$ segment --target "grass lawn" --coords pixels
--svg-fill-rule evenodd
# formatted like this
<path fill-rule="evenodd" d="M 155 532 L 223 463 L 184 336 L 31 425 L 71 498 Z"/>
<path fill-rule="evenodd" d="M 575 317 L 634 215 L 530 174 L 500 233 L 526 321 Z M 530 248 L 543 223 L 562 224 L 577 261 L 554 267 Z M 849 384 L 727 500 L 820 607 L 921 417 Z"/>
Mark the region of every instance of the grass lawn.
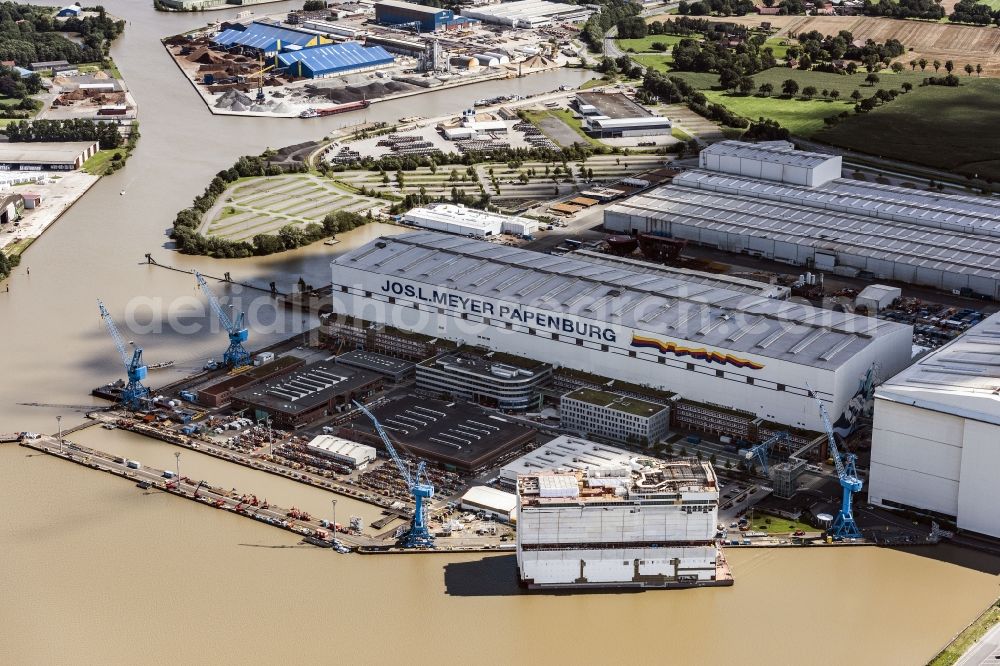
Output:
<path fill-rule="evenodd" d="M 678 128 L 674 127 L 671 130 L 672 137 L 681 141 L 690 141 L 693 137 L 682 130 Z"/>
<path fill-rule="evenodd" d="M 1000 124 L 1000 108 L 995 101 L 1000 98 L 1000 80 L 962 76 L 961 87 L 928 86 L 918 88 L 867 114 L 853 115 L 835 127 L 818 132 L 814 139 L 871 154 L 912 162 L 968 175 L 978 174 L 982 178 L 1000 179 L 1000 157 L 996 142 L 986 139 L 996 136 L 996 129 Z"/>
<path fill-rule="evenodd" d="M 592 78 L 579 86 L 579 90 L 586 90 L 598 86 L 604 85 L 610 82 L 606 78 Z"/>
<path fill-rule="evenodd" d="M 753 518 L 750 529 L 754 531 L 766 532 L 770 534 L 781 534 L 792 533 L 798 530 L 809 532 L 814 532 L 818 530 L 814 527 L 797 521 L 779 517 L 768 514 L 755 512 Z"/>
<path fill-rule="evenodd" d="M 673 61 L 672 56 L 668 55 L 632 55 L 631 59 L 643 66 L 652 70 L 662 72 L 670 72 Z"/>
<path fill-rule="evenodd" d="M 3 248 L 3 252 L 9 257 L 20 256 L 30 245 L 36 238 L 24 238 L 8 245 Z"/>
<path fill-rule="evenodd" d="M 684 39 L 690 39 L 701 40 L 702 36 L 699 34 L 693 34 L 689 36 L 673 35 L 659 34 L 661 35 L 647 35 L 647 37 L 634 39 L 620 39 L 616 40 L 616 44 L 624 51 L 631 49 L 636 53 L 653 52 L 652 44 L 657 42 L 665 44 L 669 49 Z"/>
<path fill-rule="evenodd" d="M 1000 601 L 992 606 L 960 634 L 940 653 L 930 662 L 928 666 L 951 666 L 979 639 L 992 627 L 1000 621 Z"/>
<path fill-rule="evenodd" d="M 575 118 L 572 112 L 567 109 L 553 109 L 542 111 L 526 111 L 528 120 L 537 126 L 540 121 L 547 117 L 557 118 L 580 136 L 583 141 L 597 147 L 603 148 L 604 144 L 586 134 L 582 128 L 582 122 Z"/>
<path fill-rule="evenodd" d="M 826 116 L 836 115 L 842 111 L 852 109 L 853 103 L 847 102 L 835 102 L 815 99 L 808 100 L 773 97 L 741 96 L 715 91 L 705 91 L 704 93 L 710 102 L 721 104 L 731 111 L 752 121 L 762 117 L 773 119 L 794 134 L 799 136 L 808 137 L 825 127 L 823 120 Z"/>
<path fill-rule="evenodd" d="M 82 168 L 84 172 L 94 175 L 104 175 L 105 172 L 113 156 L 119 152 L 123 157 L 126 151 L 123 147 L 118 149 L 100 150 L 85 162 Z"/>
<path fill-rule="evenodd" d="M 766 40 L 764 44 L 764 48 L 771 48 L 775 57 L 779 59 L 783 59 L 786 57 L 789 46 L 796 45 L 798 41 L 785 37 L 771 37 Z"/>

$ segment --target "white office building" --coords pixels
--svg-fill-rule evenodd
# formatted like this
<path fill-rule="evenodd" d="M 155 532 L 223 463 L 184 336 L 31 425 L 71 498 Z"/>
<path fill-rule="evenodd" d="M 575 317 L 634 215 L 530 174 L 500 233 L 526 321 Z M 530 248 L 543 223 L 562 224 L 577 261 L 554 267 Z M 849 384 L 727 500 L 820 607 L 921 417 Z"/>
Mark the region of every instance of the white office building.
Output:
<path fill-rule="evenodd" d="M 585 388 L 581 388 L 563 395 L 560 400 L 560 418 L 562 430 L 574 432 L 586 437 L 597 436 L 617 441 L 640 444 L 655 443 L 669 434 L 670 410 L 668 406 L 607 391 Z"/>
<path fill-rule="evenodd" d="M 358 469 L 364 469 L 368 464 L 376 459 L 376 451 L 374 447 L 355 442 L 331 435 L 319 435 L 306 444 L 308 452 L 321 457 L 329 458 L 337 462 Z"/>
<path fill-rule="evenodd" d="M 894 509 L 906 509 L 955 521 L 960 530 L 1000 538 L 1000 323 L 1000 314 L 994 314 L 953 341 L 928 355 L 876 389 L 872 453 L 868 493 L 871 503 Z"/>
<path fill-rule="evenodd" d="M 483 238 L 503 234 L 526 235 L 537 231 L 538 223 L 532 219 L 516 216 L 511 216 L 469 208 L 459 205 L 440 203 L 412 209 L 403 215 L 402 221 L 408 224 L 428 229 L 477 238 Z"/>

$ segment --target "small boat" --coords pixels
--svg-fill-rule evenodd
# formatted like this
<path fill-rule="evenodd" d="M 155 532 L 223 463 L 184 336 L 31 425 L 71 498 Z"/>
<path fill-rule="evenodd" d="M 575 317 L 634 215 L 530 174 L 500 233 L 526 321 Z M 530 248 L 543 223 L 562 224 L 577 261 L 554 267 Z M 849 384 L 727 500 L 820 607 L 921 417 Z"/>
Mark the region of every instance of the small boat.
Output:
<path fill-rule="evenodd" d="M 332 246 L 337 244 L 341 241 L 332 237 L 331 239 L 327 239 L 324 243 L 325 245 Z"/>
<path fill-rule="evenodd" d="M 175 365 L 173 360 L 168 360 L 170 361 L 165 361 L 151 364 L 147 365 L 147 369 L 150 370 L 161 369 Z"/>

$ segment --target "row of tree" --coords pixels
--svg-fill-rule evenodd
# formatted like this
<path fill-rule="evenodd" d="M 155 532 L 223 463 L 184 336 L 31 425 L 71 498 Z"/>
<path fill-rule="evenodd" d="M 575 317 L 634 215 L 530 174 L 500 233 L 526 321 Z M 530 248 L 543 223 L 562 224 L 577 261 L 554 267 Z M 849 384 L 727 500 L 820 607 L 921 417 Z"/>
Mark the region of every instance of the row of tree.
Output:
<path fill-rule="evenodd" d="M 756 4 L 750 0 L 697 0 L 693 2 L 682 0 L 678 6 L 678 13 L 682 15 L 701 16 L 712 14 L 723 16 L 742 16 L 756 11 Z"/>
<path fill-rule="evenodd" d="M 693 39 L 683 39 L 672 49 L 673 69 L 678 71 L 721 72 L 728 69 L 739 76 L 750 75 L 778 65 L 771 47 L 761 48 L 766 38 L 760 34 L 755 34 L 733 46 L 726 42 L 707 40 L 700 42 Z"/>
<path fill-rule="evenodd" d="M 12 257 L 9 257 L 0 249 L 0 280 L 7 278 L 15 267 L 19 265 L 20 261 L 20 256 L 16 255 Z"/>
<path fill-rule="evenodd" d="M 866 0 L 862 10 L 865 15 L 872 16 L 884 16 L 902 19 L 917 19 L 938 20 L 944 17 L 945 13 L 939 0 L 876 0 Z"/>
<path fill-rule="evenodd" d="M 994 11 L 990 5 L 980 3 L 975 0 L 961 0 L 953 7 L 953 12 L 949 17 L 949 21 L 954 22 L 981 25 L 989 25 L 993 23 L 1000 25 L 1000 9 Z"/>
<path fill-rule="evenodd" d="M 32 121 L 22 120 L 8 124 L 4 131 L 10 142 L 54 142 L 99 141 L 101 149 L 111 149 L 121 147 L 123 139 L 114 123 L 95 122 L 87 119 L 66 119 L 64 120 L 36 120 Z"/>
<path fill-rule="evenodd" d="M 613 26 L 624 20 L 638 15 L 641 11 L 640 5 L 627 0 L 612 0 L 609 2 L 601 3 L 599 12 L 594 13 L 586 22 L 580 34 L 581 38 L 594 51 L 603 53 L 603 42 L 605 33 Z"/>

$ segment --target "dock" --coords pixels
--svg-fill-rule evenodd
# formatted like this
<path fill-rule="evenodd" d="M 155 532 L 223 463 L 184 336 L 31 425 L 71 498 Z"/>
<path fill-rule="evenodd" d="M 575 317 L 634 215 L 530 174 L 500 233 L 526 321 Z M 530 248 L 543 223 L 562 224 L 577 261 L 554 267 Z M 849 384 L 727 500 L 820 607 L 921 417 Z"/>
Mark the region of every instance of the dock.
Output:
<path fill-rule="evenodd" d="M 307 518 L 299 511 L 261 502 L 252 494 L 212 486 L 204 482 L 197 482 L 186 477 L 167 479 L 165 470 L 147 466 L 65 440 L 61 444 L 57 437 L 44 436 L 20 442 L 22 446 L 131 481 L 147 492 L 156 491 L 163 492 L 258 521 L 296 534 L 311 544 L 321 547 L 332 547 L 333 528 L 326 526 L 319 520 Z M 336 533 L 336 541 L 352 550 L 360 547 L 377 547 L 385 544 L 367 536 L 352 534 Z"/>

